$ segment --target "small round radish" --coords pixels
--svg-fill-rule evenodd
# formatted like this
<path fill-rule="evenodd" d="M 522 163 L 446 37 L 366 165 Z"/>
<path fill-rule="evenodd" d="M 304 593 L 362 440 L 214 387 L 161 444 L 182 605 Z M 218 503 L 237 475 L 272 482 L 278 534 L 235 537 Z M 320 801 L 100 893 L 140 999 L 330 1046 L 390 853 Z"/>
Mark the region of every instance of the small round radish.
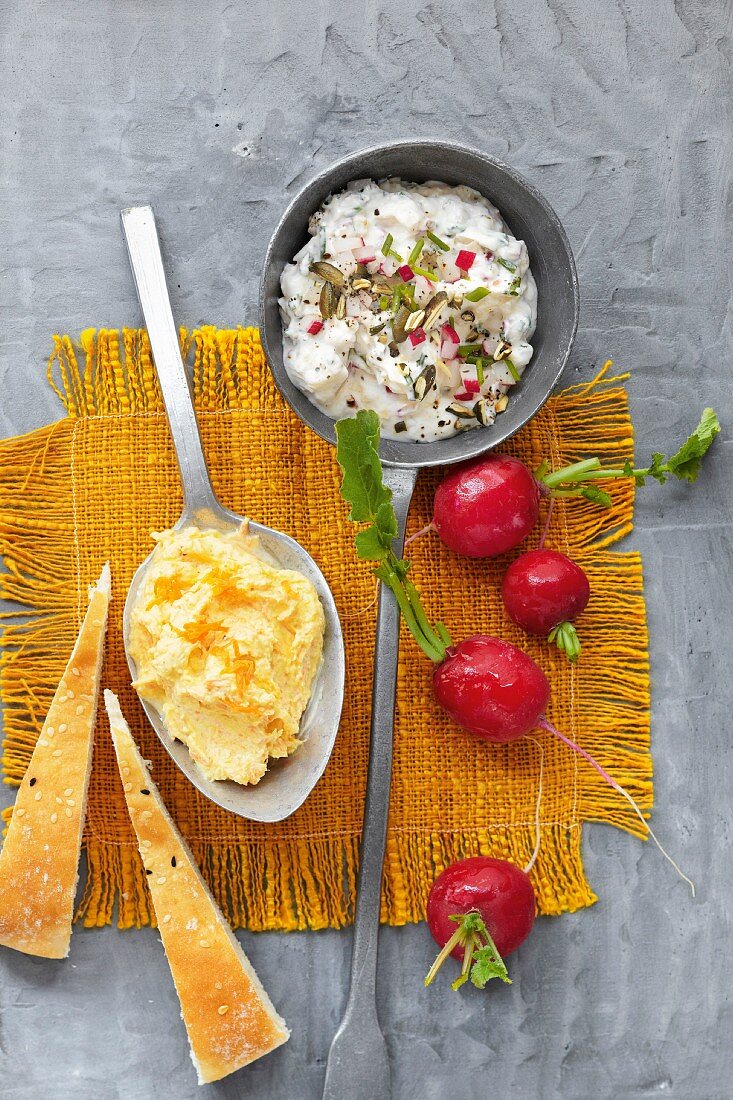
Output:
<path fill-rule="evenodd" d="M 502 588 L 503 601 L 511 619 L 530 634 L 550 635 L 549 641 L 555 641 L 571 660 L 576 660 L 580 652 L 580 643 L 571 621 L 585 609 L 590 596 L 590 586 L 587 576 L 577 564 L 560 552 L 542 548 L 522 554 L 509 566 L 504 576 Z"/>
<path fill-rule="evenodd" d="M 507 956 L 518 948 L 530 934 L 535 918 L 535 894 L 529 877 L 514 864 L 487 856 L 475 856 L 456 862 L 441 873 L 434 882 L 429 894 L 426 917 L 432 935 L 439 947 L 444 947 L 456 932 L 454 917 L 472 912 L 479 913 L 501 956 Z M 459 944 L 450 951 L 453 957 L 462 961 L 464 952 Z"/>
<path fill-rule="evenodd" d="M 477 635 L 447 649 L 445 658 L 433 672 L 433 688 L 437 700 L 458 725 L 476 735 L 491 741 L 506 742 L 521 738 L 533 728 L 545 710 L 550 696 L 550 686 L 542 670 L 529 656 L 510 643 L 490 636 Z"/>
<path fill-rule="evenodd" d="M 517 546 L 535 526 L 539 513 L 540 489 L 533 475 L 523 463 L 511 456 L 494 454 L 462 465 L 450 471 L 439 485 L 435 493 L 432 525 L 446 545 L 455 552 L 472 558 L 495 557 Z"/>

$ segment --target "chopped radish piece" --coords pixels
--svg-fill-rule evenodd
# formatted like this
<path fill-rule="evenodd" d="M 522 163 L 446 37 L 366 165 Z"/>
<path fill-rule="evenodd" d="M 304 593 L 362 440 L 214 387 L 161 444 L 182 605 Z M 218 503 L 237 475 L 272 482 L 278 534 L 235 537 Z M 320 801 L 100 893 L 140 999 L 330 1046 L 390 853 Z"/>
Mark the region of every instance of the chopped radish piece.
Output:
<path fill-rule="evenodd" d="M 409 339 L 412 346 L 415 347 L 426 341 L 426 334 L 423 328 L 418 328 L 409 334 Z"/>
<path fill-rule="evenodd" d="M 444 361 L 449 362 L 457 358 L 457 353 L 458 345 L 448 340 L 444 340 L 441 345 L 440 354 L 441 357 Z"/>
<path fill-rule="evenodd" d="M 476 394 L 466 391 L 453 394 L 454 400 L 465 402 L 471 401 Z"/>
<path fill-rule="evenodd" d="M 313 320 L 307 328 L 307 332 L 312 335 L 318 334 L 323 328 L 323 322 L 319 320 Z"/>
<path fill-rule="evenodd" d="M 467 272 L 473 264 L 476 258 L 476 254 L 473 252 L 465 250 L 460 250 L 456 258 L 455 263 L 457 268 Z"/>
<path fill-rule="evenodd" d="M 366 246 L 367 247 L 358 247 L 353 249 L 353 255 L 357 262 L 365 264 L 375 261 L 376 257 L 374 248 Z"/>
<path fill-rule="evenodd" d="M 404 282 L 409 282 L 415 278 L 414 272 L 410 266 L 405 264 L 397 268 L 397 272 Z"/>
<path fill-rule="evenodd" d="M 452 343 L 456 345 L 460 345 L 460 339 L 458 334 L 454 328 L 448 323 L 444 323 L 441 327 L 441 333 L 443 340 Z"/>
<path fill-rule="evenodd" d="M 480 385 L 477 379 L 465 379 L 464 382 L 466 392 L 472 394 L 476 394 L 480 392 Z"/>

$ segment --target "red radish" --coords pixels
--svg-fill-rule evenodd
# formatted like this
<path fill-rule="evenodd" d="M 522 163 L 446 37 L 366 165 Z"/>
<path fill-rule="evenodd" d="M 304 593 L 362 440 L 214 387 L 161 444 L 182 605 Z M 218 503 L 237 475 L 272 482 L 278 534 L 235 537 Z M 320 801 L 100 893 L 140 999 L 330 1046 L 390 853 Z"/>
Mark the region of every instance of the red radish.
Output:
<path fill-rule="evenodd" d="M 533 926 L 536 911 L 534 890 L 527 874 L 509 862 L 485 856 L 475 856 L 455 863 L 442 872 L 434 882 L 429 895 L 426 914 L 428 926 L 441 951 L 425 979 L 425 986 L 430 984 L 447 957 L 451 955 L 462 963 L 461 975 L 453 984 L 454 990 L 469 979 L 479 988 L 483 988 L 490 978 L 497 977 L 510 984 L 503 957 L 515 951 L 528 936 Z"/>
<path fill-rule="evenodd" d="M 454 552 L 473 558 L 494 557 L 513 548 L 527 536 L 537 521 L 539 513 L 540 489 L 534 477 L 525 465 L 511 456 L 493 454 L 456 467 L 449 471 L 435 492 L 432 525 L 444 543 Z"/>
<path fill-rule="evenodd" d="M 371 247 L 367 246 L 365 247 L 359 247 L 352 250 L 356 261 L 363 264 L 367 264 L 376 260 L 375 250 Z"/>
<path fill-rule="evenodd" d="M 467 390 L 458 392 L 453 395 L 453 399 L 458 401 L 467 402 L 473 400 L 475 395 Z"/>
<path fill-rule="evenodd" d="M 404 282 L 409 282 L 415 278 L 414 272 L 410 266 L 405 264 L 397 268 L 397 273 Z"/>
<path fill-rule="evenodd" d="M 571 660 L 576 660 L 581 648 L 575 629 L 570 621 L 583 612 L 590 598 L 590 586 L 587 576 L 577 564 L 560 552 L 541 548 L 520 555 L 509 567 L 504 576 L 502 590 L 504 604 L 511 619 L 530 634 L 549 635 L 549 641 L 555 641 Z"/>
<path fill-rule="evenodd" d="M 544 714 L 550 695 L 549 683 L 539 666 L 526 654 L 508 642 L 487 635 L 477 635 L 447 649 L 445 657 L 433 673 L 433 688 L 437 700 L 456 723 L 473 734 L 495 742 L 507 742 L 521 738 L 535 726 L 539 717 Z"/>
<path fill-rule="evenodd" d="M 476 394 L 480 392 L 480 385 L 477 379 L 469 378 L 464 380 L 465 391 L 470 394 Z"/>
<path fill-rule="evenodd" d="M 515 951 L 525 941 L 533 926 L 536 912 L 535 895 L 529 876 L 512 863 L 488 856 L 475 856 L 458 861 L 443 871 L 432 884 L 428 899 L 426 917 L 432 936 L 441 949 L 457 931 L 451 917 L 476 911 L 480 914 L 500 954 L 505 957 Z M 464 954 L 459 945 L 450 953 L 461 962 Z"/>
<path fill-rule="evenodd" d="M 454 327 L 448 323 L 444 323 L 441 327 L 441 335 L 443 340 L 458 346 L 460 343 L 460 338 Z"/>
<path fill-rule="evenodd" d="M 415 347 L 426 341 L 426 334 L 423 328 L 418 328 L 409 334 L 409 339 L 412 346 Z"/>
<path fill-rule="evenodd" d="M 312 335 L 316 335 L 322 330 L 324 326 L 322 321 L 318 320 L 313 320 L 307 328 L 307 332 Z"/>
<path fill-rule="evenodd" d="M 460 250 L 455 261 L 455 266 L 460 269 L 467 272 L 472 266 L 476 258 L 476 253 L 465 250 Z"/>

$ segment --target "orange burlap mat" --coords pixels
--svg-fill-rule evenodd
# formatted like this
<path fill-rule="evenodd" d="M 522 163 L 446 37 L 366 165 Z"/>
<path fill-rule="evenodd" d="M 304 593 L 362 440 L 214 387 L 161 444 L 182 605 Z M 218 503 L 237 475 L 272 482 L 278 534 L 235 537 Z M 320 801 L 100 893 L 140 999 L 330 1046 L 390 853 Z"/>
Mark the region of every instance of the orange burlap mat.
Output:
<path fill-rule="evenodd" d="M 179 479 L 146 336 L 142 331 L 85 331 L 77 344 L 58 336 L 48 373 L 68 412 L 66 420 L 0 445 L 0 545 L 7 572 L 0 577 L 0 593 L 23 606 L 20 614 L 6 617 L 0 684 L 5 709 L 4 771 L 7 783 L 19 782 L 86 605 L 86 586 L 110 559 L 114 589 L 103 682 L 116 691 L 165 799 L 230 921 L 255 930 L 343 926 L 353 913 L 367 753 L 374 626 L 374 580 L 354 553 L 354 530 L 338 492 L 340 478 L 333 451 L 292 416 L 274 389 L 255 330 L 222 331 L 208 327 L 180 336 L 193 367 L 199 420 L 216 490 L 225 505 L 292 534 L 316 558 L 333 590 L 345 632 L 348 674 L 343 720 L 329 768 L 304 806 L 286 821 L 268 826 L 241 820 L 205 800 L 173 765 L 148 725 L 130 685 L 121 638 L 121 612 L 131 574 L 151 548 L 149 532 L 175 523 L 181 507 Z M 557 914 L 595 901 L 580 859 L 583 821 L 612 822 L 638 835 L 642 828 L 626 804 L 575 754 L 542 732 L 511 746 L 491 746 L 458 731 L 432 701 L 429 663 L 405 635 L 400 663 L 393 782 L 382 918 L 397 925 L 422 918 L 429 885 L 444 866 L 465 854 L 491 853 L 525 864 L 533 848 L 541 743 L 544 747 L 541 845 L 533 876 L 541 912 Z M 543 642 L 527 638 L 504 617 L 499 582 L 507 561 L 458 561 L 431 535 L 413 544 L 414 573 L 432 617 L 443 619 L 455 639 L 477 632 L 499 633 L 528 649 L 548 673 L 554 689 L 549 719 L 592 752 L 647 809 L 651 804 L 647 641 L 640 555 L 608 551 L 632 526 L 633 487 L 619 482 L 610 511 L 577 500 L 555 509 L 548 544 L 571 554 L 589 574 L 594 595 L 581 623 L 583 654 L 577 667 Z M 121 928 L 153 923 L 154 917 L 118 777 L 105 717 L 100 712 L 85 837 L 88 877 L 79 913 L 87 925 L 103 925 L 117 915 Z M 618 466 L 632 456 L 632 431 L 624 389 L 613 379 L 563 391 L 505 448 L 535 467 L 544 456 L 556 465 L 596 454 Z M 421 476 L 408 526 L 414 531 L 428 521 L 437 473 Z"/>

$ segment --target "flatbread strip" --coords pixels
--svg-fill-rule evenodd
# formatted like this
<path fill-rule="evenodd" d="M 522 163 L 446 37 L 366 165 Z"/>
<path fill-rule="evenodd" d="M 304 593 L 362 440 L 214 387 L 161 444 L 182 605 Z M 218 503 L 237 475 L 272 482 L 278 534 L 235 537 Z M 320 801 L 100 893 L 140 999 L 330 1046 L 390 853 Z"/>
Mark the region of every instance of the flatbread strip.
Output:
<path fill-rule="evenodd" d="M 104 566 L 98 583 L 90 589 L 90 602 L 81 629 L 41 730 L 28 767 L 17 794 L 13 814 L 0 857 L 0 945 L 45 958 L 63 958 L 68 956 L 92 751 L 111 583 L 109 564 Z"/>
<path fill-rule="evenodd" d="M 181 1005 L 181 1010 L 200 1084 L 216 1081 L 285 1043 L 290 1033 L 276 1010 L 214 900 L 186 844 L 167 811 L 132 738 L 115 695 L 107 689 L 104 697 L 128 808 L 145 868 L 159 929 Z"/>

